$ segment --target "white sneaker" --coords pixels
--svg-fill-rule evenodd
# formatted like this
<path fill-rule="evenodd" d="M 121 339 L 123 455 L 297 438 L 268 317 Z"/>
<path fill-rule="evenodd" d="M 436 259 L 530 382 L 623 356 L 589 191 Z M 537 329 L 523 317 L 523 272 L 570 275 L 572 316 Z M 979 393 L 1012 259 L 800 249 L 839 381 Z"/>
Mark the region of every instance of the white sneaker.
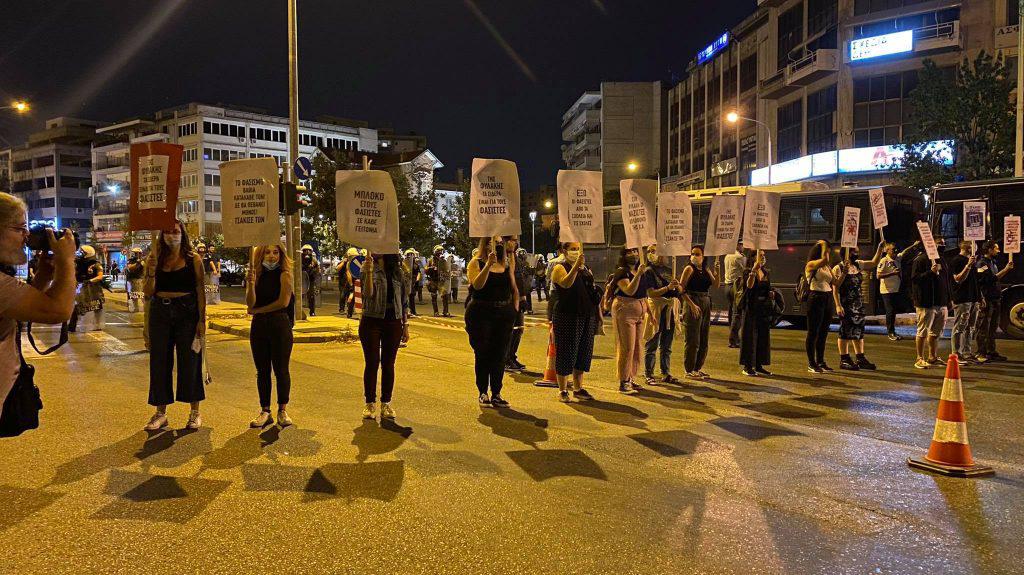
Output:
<path fill-rule="evenodd" d="M 380 414 L 382 419 L 395 419 L 396 415 L 394 411 L 389 403 L 381 402 L 381 410 Z"/>
<path fill-rule="evenodd" d="M 294 424 L 285 409 L 279 409 L 277 419 L 279 426 L 283 428 Z"/>
<path fill-rule="evenodd" d="M 197 410 L 191 410 L 189 416 L 186 426 L 187 429 L 199 429 L 202 425 L 202 420 L 200 412 Z"/>
<path fill-rule="evenodd" d="M 375 419 L 375 410 L 376 406 L 375 403 L 366 403 L 364 409 L 362 413 L 362 419 Z"/>
<path fill-rule="evenodd" d="M 144 428 L 144 429 L 148 431 L 152 431 L 161 429 L 167 425 L 168 421 L 165 413 L 157 412 L 151 418 Z"/>
<path fill-rule="evenodd" d="M 269 411 L 263 410 L 250 422 L 250 428 L 262 428 L 273 423 L 273 420 Z"/>

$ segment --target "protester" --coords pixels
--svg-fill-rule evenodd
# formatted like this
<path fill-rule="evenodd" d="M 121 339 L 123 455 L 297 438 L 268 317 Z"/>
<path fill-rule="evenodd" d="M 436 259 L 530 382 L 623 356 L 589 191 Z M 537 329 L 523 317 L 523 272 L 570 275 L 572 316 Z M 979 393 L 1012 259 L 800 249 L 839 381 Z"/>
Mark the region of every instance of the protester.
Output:
<path fill-rule="evenodd" d="M 514 277 L 519 297 L 516 317 L 506 356 L 506 371 L 518 372 L 525 370 L 527 366 L 519 362 L 517 355 L 525 326 L 524 316 L 527 303 L 526 295 L 529 290 L 529 270 L 525 258 L 525 251 L 519 248 L 519 240 L 517 236 L 511 236 L 505 242 L 506 248 L 515 259 L 514 266 Z"/>
<path fill-rule="evenodd" d="M 978 276 L 975 264 L 977 259 L 973 252 L 973 241 L 965 240 L 959 243 L 959 254 L 949 259 L 950 272 L 952 276 L 951 295 L 953 306 L 954 320 L 951 337 L 952 351 L 957 354 L 960 365 L 969 365 L 975 362 L 973 347 L 979 307 Z"/>
<path fill-rule="evenodd" d="M 459 303 L 458 296 L 459 287 L 461 280 L 462 269 L 458 262 L 453 255 L 449 255 L 449 261 L 451 277 L 451 303 Z"/>
<path fill-rule="evenodd" d="M 814 373 L 823 373 L 834 371 L 825 361 L 824 356 L 829 328 L 832 317 L 831 306 L 833 277 L 831 265 L 831 247 L 827 240 L 820 240 L 811 248 L 803 274 L 803 281 L 807 281 L 808 293 L 806 305 L 807 313 L 807 330 L 805 346 L 808 363 L 808 371 Z"/>
<path fill-rule="evenodd" d="M 708 270 L 707 263 L 702 245 L 695 245 L 691 251 L 690 261 L 681 274 L 679 284 L 683 294 L 682 300 L 684 309 L 682 316 L 684 339 L 684 368 L 687 377 L 700 379 L 710 377 L 702 368 L 706 360 L 709 344 L 711 305 L 709 291 L 712 287 L 717 288 L 720 284 L 720 265 L 716 259 L 713 272 Z"/>
<path fill-rule="evenodd" d="M 306 296 L 310 316 L 315 316 L 316 305 L 320 289 L 319 282 L 321 273 L 319 261 L 318 261 L 311 245 L 306 244 L 301 247 L 302 258 L 301 267 L 303 275 L 303 282 L 306 287 Z"/>
<path fill-rule="evenodd" d="M 881 258 L 877 270 L 877 277 L 879 281 L 879 290 L 885 309 L 888 338 L 893 341 L 898 341 L 902 339 L 895 331 L 895 323 L 898 300 L 901 290 L 902 260 L 909 252 L 921 244 L 919 240 L 906 249 L 897 253 L 895 244 L 887 241 L 884 245 L 885 255 Z"/>
<path fill-rule="evenodd" d="M 349 247 L 343 260 L 339 265 L 339 277 L 343 274 L 345 278 L 345 291 L 339 295 L 339 309 L 343 311 L 349 319 L 354 315 L 355 293 L 355 286 L 356 282 L 359 278 L 360 265 L 359 258 L 359 250 L 354 247 Z"/>
<path fill-rule="evenodd" d="M 948 291 L 948 273 L 941 261 L 932 261 L 923 250 L 912 262 L 911 271 L 911 298 L 916 311 L 916 332 L 915 343 L 917 355 L 914 367 L 920 369 L 926 369 L 934 365 L 942 366 L 943 362 L 937 355 L 938 341 L 943 331 L 947 313 Z M 940 254 L 942 253 L 943 239 L 940 237 L 935 240 Z"/>
<path fill-rule="evenodd" d="M 142 255 L 143 251 L 140 247 L 136 246 L 131 248 L 130 255 L 125 270 L 126 287 L 128 308 L 128 312 L 142 312 L 145 304 L 143 289 L 144 285 L 144 261 Z"/>
<path fill-rule="evenodd" d="M 740 348 L 740 328 L 744 325 L 743 316 L 744 309 L 739 308 L 737 304 L 737 296 L 745 287 L 741 284 L 744 273 L 747 268 L 747 258 L 743 252 L 742 243 L 738 242 L 734 253 L 728 254 L 724 256 L 724 282 L 728 289 L 727 294 L 729 303 L 728 318 L 730 328 L 729 335 L 729 348 Z"/>
<path fill-rule="evenodd" d="M 643 321 L 647 312 L 646 299 L 647 286 L 644 280 L 647 265 L 640 261 L 638 249 L 623 248 L 611 283 L 612 314 L 617 336 L 616 356 L 619 391 L 623 393 L 635 393 L 643 388 L 634 381 L 641 359 L 641 350 L 643 346 Z"/>
<path fill-rule="evenodd" d="M 553 306 L 556 304 L 557 292 L 552 289 L 548 289 L 553 271 L 557 266 L 566 260 L 564 254 L 559 253 L 548 261 L 544 269 L 543 281 L 548 299 L 547 319 L 550 323 Z"/>
<path fill-rule="evenodd" d="M 373 419 L 375 415 L 377 395 L 377 373 L 380 368 L 380 418 L 385 419 L 395 419 L 395 412 L 391 405 L 395 378 L 395 364 L 400 343 L 408 339 L 407 323 L 409 294 L 404 280 L 399 256 L 395 254 L 374 254 L 366 259 L 363 271 L 363 306 L 359 326 L 359 335 L 365 362 L 363 376 L 365 406 L 362 414 L 364 419 Z"/>
<path fill-rule="evenodd" d="M 514 277 L 515 259 L 508 253 L 500 235 L 493 238 L 481 238 L 477 253 L 466 267 L 473 293 L 465 314 L 466 329 L 475 358 L 475 375 L 481 406 L 508 407 L 509 403 L 501 396 L 502 382 L 506 353 L 518 310 L 519 295 Z"/>
<path fill-rule="evenodd" d="M 44 251 L 38 253 L 36 270 L 31 284 L 26 284 L 5 273 L 0 273 L 0 411 L 21 370 L 19 322 L 60 323 L 70 318 L 75 302 L 75 239 L 68 229 L 57 238 L 51 230 L 45 230 L 51 254 Z M 25 249 L 28 235 L 27 208 L 23 201 L 9 194 L 0 191 L 0 265 L 13 267 L 26 264 L 27 259 Z"/>
<path fill-rule="evenodd" d="M 352 259 L 357 252 L 354 248 L 349 248 L 345 255 L 335 267 L 335 272 L 337 280 L 339 296 L 338 305 L 338 314 L 345 314 L 349 296 L 353 288 L 350 282 L 350 278 L 348 272 L 348 267 Z"/>
<path fill-rule="evenodd" d="M 529 263 L 527 253 L 525 249 L 521 247 L 516 251 L 516 263 L 517 273 L 523 276 L 523 281 L 520 287 L 521 306 L 524 314 L 529 315 L 533 314 L 532 297 L 532 289 L 533 271 Z"/>
<path fill-rule="evenodd" d="M 76 280 L 78 284 L 78 292 L 76 296 L 76 305 L 68 326 L 71 332 L 77 331 L 78 323 L 90 313 L 91 325 L 90 331 L 102 330 L 105 326 L 104 319 L 104 306 L 105 300 L 102 283 L 104 279 L 103 266 L 98 262 L 95 247 L 84 245 L 80 251 L 80 255 L 76 260 Z"/>
<path fill-rule="evenodd" d="M 419 255 L 414 249 L 410 248 L 405 251 L 405 261 L 406 265 L 409 269 L 410 288 L 408 294 L 408 308 L 410 317 L 418 317 L 416 305 L 416 290 L 421 290 L 422 272 Z"/>
<path fill-rule="evenodd" d="M 249 423 L 252 428 L 261 428 L 274 423 L 271 413 L 272 373 L 277 383 L 278 410 L 277 421 L 282 428 L 293 424 L 287 412 L 290 396 L 291 383 L 289 365 L 293 344 L 294 305 L 292 261 L 283 245 L 275 244 L 253 248 L 246 285 L 246 299 L 247 311 L 252 317 L 250 332 L 250 346 L 257 373 L 257 386 L 261 408 L 260 413 Z"/>
<path fill-rule="evenodd" d="M 600 318 L 597 306 L 601 294 L 595 285 L 592 271 L 586 267 L 581 243 L 570 242 L 559 245 L 559 252 L 566 258 L 552 272 L 553 290 L 560 292 L 558 303 L 552 314 L 553 334 L 556 353 L 555 362 L 556 379 L 560 390 L 559 397 L 562 402 L 570 402 L 569 390 L 577 400 L 592 400 L 593 396 L 583 388 L 584 373 L 589 372 L 593 356 L 594 338 Z M 569 382 L 570 374 L 572 378 L 571 388 Z"/>
<path fill-rule="evenodd" d="M 428 283 L 426 288 L 430 294 L 434 317 L 452 317 L 449 311 L 451 271 L 449 263 L 443 254 L 443 248 L 440 244 L 433 247 L 433 254 L 427 263 L 426 274 Z M 443 313 L 439 314 L 438 303 L 438 295 L 441 299 Z"/>
<path fill-rule="evenodd" d="M 833 296 L 836 310 L 840 319 L 839 334 L 837 343 L 840 356 L 840 369 L 856 371 L 860 369 L 875 370 L 877 366 L 865 358 L 864 350 L 864 330 L 866 314 L 862 291 L 863 271 L 866 267 L 869 271 L 875 269 L 880 261 L 884 243 L 879 243 L 872 260 L 857 259 L 859 248 L 846 248 L 846 258 L 833 268 Z M 851 358 L 851 349 L 855 354 L 855 358 Z"/>
<path fill-rule="evenodd" d="M 679 299 L 682 295 L 678 283 L 665 259 L 659 256 L 656 245 L 652 245 L 648 248 L 647 257 L 648 265 L 646 282 L 647 288 L 647 303 L 649 311 L 644 332 L 646 338 L 648 330 L 652 332 L 645 344 L 644 363 L 646 383 L 652 385 L 657 383 L 654 373 L 656 354 L 659 348 L 661 352 L 659 365 L 662 383 L 679 383 L 671 374 L 671 362 L 672 348 L 679 316 Z"/>
<path fill-rule="evenodd" d="M 117 282 L 119 278 L 121 270 L 117 262 L 115 260 L 110 267 L 109 271 L 113 282 Z"/>
<path fill-rule="evenodd" d="M 201 428 L 200 402 L 206 398 L 202 378 L 202 344 L 206 328 L 206 306 L 203 261 L 193 250 L 183 224 L 178 220 L 173 226 L 160 232 L 148 256 L 144 291 L 149 301 L 151 318 L 148 325 L 150 346 L 150 379 L 149 404 L 156 407 L 156 412 L 144 428 L 152 431 L 165 427 L 168 423 L 166 415 L 167 406 L 175 401 L 190 403 L 191 409 L 186 427 L 191 430 Z M 177 361 L 177 393 L 171 381 Z"/>
<path fill-rule="evenodd" d="M 976 334 L 977 354 L 976 358 L 979 363 L 985 363 L 991 361 L 1005 361 L 1007 358 L 996 351 L 996 331 L 1000 319 L 1001 303 L 1001 290 L 998 283 L 1014 268 L 1014 262 L 1011 254 L 1005 267 L 1000 270 L 996 258 L 1001 251 L 998 243 L 990 240 L 982 244 L 981 255 L 976 264 L 980 301 Z"/>

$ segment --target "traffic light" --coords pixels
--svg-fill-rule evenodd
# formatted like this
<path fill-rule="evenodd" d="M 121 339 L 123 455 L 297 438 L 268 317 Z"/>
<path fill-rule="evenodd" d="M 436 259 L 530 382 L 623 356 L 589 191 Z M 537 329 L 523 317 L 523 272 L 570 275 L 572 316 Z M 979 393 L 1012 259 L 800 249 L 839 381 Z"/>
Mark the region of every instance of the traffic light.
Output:
<path fill-rule="evenodd" d="M 296 184 L 289 182 L 282 182 L 279 186 L 279 204 L 282 215 L 293 215 L 297 213 L 299 209 L 298 196 L 298 192 Z"/>

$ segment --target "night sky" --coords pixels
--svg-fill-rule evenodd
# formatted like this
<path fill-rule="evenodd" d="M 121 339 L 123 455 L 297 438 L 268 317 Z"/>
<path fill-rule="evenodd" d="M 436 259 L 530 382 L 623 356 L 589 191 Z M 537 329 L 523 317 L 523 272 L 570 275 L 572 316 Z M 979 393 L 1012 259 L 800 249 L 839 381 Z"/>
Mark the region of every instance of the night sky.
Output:
<path fill-rule="evenodd" d="M 455 167 L 467 167 L 475 155 L 516 161 L 524 187 L 553 183 L 560 164 L 560 117 L 583 90 L 596 89 L 600 81 L 666 81 L 680 76 L 696 52 L 752 11 L 756 0 L 452 0 L 299 0 L 300 114 L 305 120 L 328 114 L 369 121 L 372 127 L 387 126 L 428 136 L 428 145 L 446 165 L 439 177 L 452 180 Z M 8 140 L 19 145 L 48 118 L 64 115 L 110 121 L 119 120 L 192 101 L 249 105 L 280 115 L 288 114 L 287 87 L 286 1 L 282 0 L 4 0 L 0 28 L 0 98 L 29 98 L 35 107 L 31 117 L 15 117 L 9 110 L 0 112 L 0 147 Z"/>

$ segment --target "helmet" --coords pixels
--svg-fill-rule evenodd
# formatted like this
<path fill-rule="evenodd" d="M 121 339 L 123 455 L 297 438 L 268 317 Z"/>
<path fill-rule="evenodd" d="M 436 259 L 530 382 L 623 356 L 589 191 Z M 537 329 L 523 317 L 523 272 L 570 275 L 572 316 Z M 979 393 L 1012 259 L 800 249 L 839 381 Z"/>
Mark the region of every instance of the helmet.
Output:
<path fill-rule="evenodd" d="M 347 249 L 346 253 L 346 257 L 355 257 L 357 256 L 359 252 L 358 252 L 357 248 L 353 247 L 351 247 Z"/>
<path fill-rule="evenodd" d="M 414 256 L 418 254 L 417 253 L 415 249 L 411 248 L 408 248 L 404 253 L 405 256 L 410 256 L 410 255 Z"/>
<path fill-rule="evenodd" d="M 364 248 L 359 251 L 359 255 L 366 257 L 368 254 L 368 250 Z"/>
<path fill-rule="evenodd" d="M 133 253 L 143 253 L 143 252 L 142 248 L 138 246 L 133 246 L 130 251 Z"/>
<path fill-rule="evenodd" d="M 440 251 L 444 251 L 444 249 L 442 245 L 435 245 L 432 250 L 434 252 Z"/>
<path fill-rule="evenodd" d="M 312 246 L 309 244 L 305 244 L 301 247 L 301 251 L 310 250 L 310 251 L 314 251 Z"/>
<path fill-rule="evenodd" d="M 516 252 L 517 255 L 524 255 L 527 253 L 525 249 L 526 248 L 519 248 Z"/>
<path fill-rule="evenodd" d="M 202 242 L 198 242 L 195 247 L 197 250 L 200 249 L 206 249 L 206 245 Z"/>
<path fill-rule="evenodd" d="M 87 245 L 81 246 L 82 255 L 87 258 L 94 258 L 96 255 L 96 251 L 94 247 Z"/>

